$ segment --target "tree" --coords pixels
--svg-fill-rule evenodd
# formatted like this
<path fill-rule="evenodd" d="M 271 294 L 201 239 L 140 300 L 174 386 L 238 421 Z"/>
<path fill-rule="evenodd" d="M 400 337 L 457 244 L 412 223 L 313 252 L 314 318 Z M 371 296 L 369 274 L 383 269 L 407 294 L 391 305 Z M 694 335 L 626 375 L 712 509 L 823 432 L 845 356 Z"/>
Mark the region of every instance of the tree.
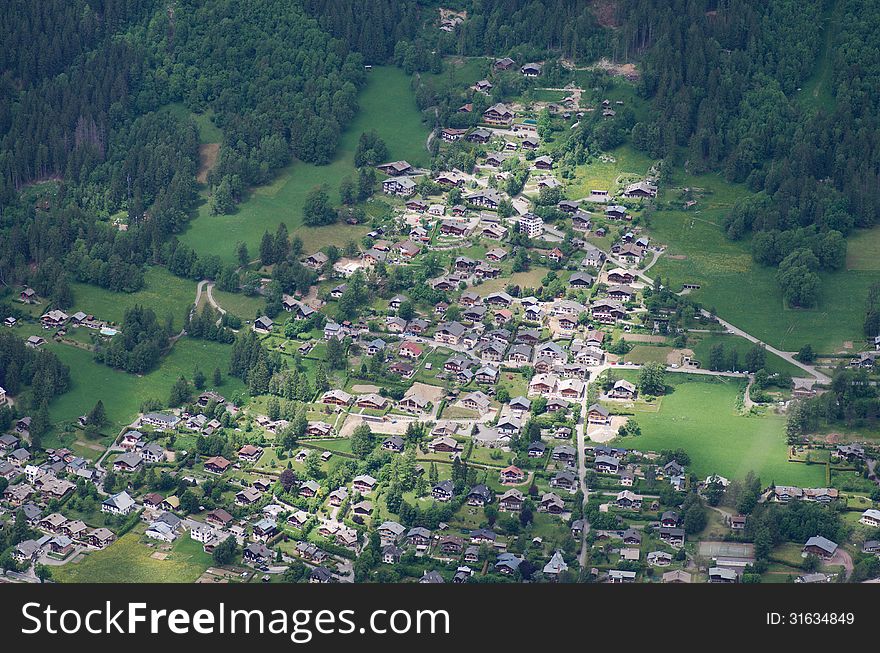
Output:
<path fill-rule="evenodd" d="M 40 581 L 41 584 L 52 578 L 51 568 L 43 564 L 38 563 L 34 565 L 34 572 L 36 576 Z"/>
<path fill-rule="evenodd" d="M 175 407 L 179 406 L 188 401 L 191 395 L 190 383 L 181 375 L 170 389 L 168 406 Z"/>
<path fill-rule="evenodd" d="M 279 477 L 279 481 L 284 491 L 289 493 L 294 487 L 297 481 L 296 475 L 292 469 L 287 468 L 283 470 Z"/>
<path fill-rule="evenodd" d="M 655 362 L 649 362 L 640 369 L 639 376 L 639 389 L 642 395 L 662 395 L 665 391 L 665 368 L 661 363 Z"/>
<path fill-rule="evenodd" d="M 336 221 L 337 214 L 331 206 L 329 196 L 324 186 L 320 186 L 312 189 L 307 195 L 303 207 L 303 223 L 307 226 L 319 226 L 331 224 Z"/>
<path fill-rule="evenodd" d="M 372 452 L 374 445 L 372 432 L 368 424 L 362 423 L 353 432 L 351 438 L 351 450 L 359 459 L 366 459 Z"/>
<path fill-rule="evenodd" d="M 223 381 L 222 373 L 220 367 L 215 367 L 213 374 L 213 386 L 218 387 L 222 385 Z"/>
<path fill-rule="evenodd" d="M 102 401 L 98 400 L 93 408 L 87 416 L 87 424 L 94 427 L 99 428 L 106 423 L 106 415 L 104 406 Z"/>
<path fill-rule="evenodd" d="M 799 361 L 805 363 L 811 363 L 816 360 L 816 355 L 813 348 L 810 344 L 806 344 L 801 347 L 796 356 Z"/>
<path fill-rule="evenodd" d="M 236 540 L 233 536 L 229 536 L 214 548 L 212 555 L 214 563 L 221 566 L 232 564 L 234 561 L 238 552 Z"/>
<path fill-rule="evenodd" d="M 204 389 L 207 380 L 204 374 L 201 370 L 197 368 L 194 372 L 193 377 L 193 385 L 196 390 L 200 390 Z"/>

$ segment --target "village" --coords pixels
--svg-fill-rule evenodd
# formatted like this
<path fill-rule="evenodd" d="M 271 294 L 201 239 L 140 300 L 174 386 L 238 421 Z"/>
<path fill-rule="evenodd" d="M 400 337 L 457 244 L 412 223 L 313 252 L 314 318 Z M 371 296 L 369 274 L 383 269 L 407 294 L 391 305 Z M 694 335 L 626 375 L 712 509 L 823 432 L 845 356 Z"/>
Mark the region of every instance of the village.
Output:
<path fill-rule="evenodd" d="M 265 350 L 284 357 L 321 359 L 332 348 L 341 349 L 349 371 L 344 384 L 316 385 L 298 413 L 282 415 L 275 396 L 237 402 L 218 387 L 201 392 L 181 408 L 142 411 L 95 461 L 62 447 L 30 451 L 28 414 L 0 437 L 3 528 L 31 528 L 32 536 L 16 545 L 8 578 L 34 583 L 47 567 L 57 577 L 132 539 L 156 561 L 177 555 L 184 545 L 211 560 L 197 582 L 275 582 L 283 577 L 316 583 L 373 580 L 463 584 L 481 577 L 499 581 L 743 583 L 760 557 L 745 532 L 749 517 L 720 500 L 736 483 L 716 472 L 696 476 L 683 449 L 643 450 L 626 444 L 639 428 L 633 408 L 651 410 L 667 391 L 665 378 L 690 376 L 743 384 L 746 414 L 758 371 L 745 363 L 717 369 L 684 342 L 667 347 L 662 360 L 637 362 L 628 357 L 634 343 L 673 343 L 685 333 L 733 334 L 739 332 L 687 298 L 689 288 L 666 288 L 649 270 L 663 252 L 638 219 L 659 193 L 661 170 L 570 200 L 539 134 L 539 119 L 572 123 L 595 111 L 612 119 L 624 101 L 605 100 L 595 107 L 582 106 L 579 88 L 564 99 L 523 108 L 496 102 L 484 110 L 476 128 L 441 128 L 443 148 L 465 147 L 477 158 L 474 171 L 423 169 L 401 160 L 377 164 L 383 200 L 394 207 L 393 221 L 373 226 L 355 253 L 305 252 L 300 262 L 318 278 L 310 293 L 284 294 L 281 314 L 247 320 L 238 333 L 252 332 Z M 785 569 L 796 583 L 830 582 L 853 572 L 852 552 L 880 555 L 880 514 L 874 502 L 831 486 L 793 487 L 763 477 L 756 503 L 845 505 L 860 529 L 860 538 L 838 543 L 816 532 L 794 544 L 794 562 Z M 26 346 L 36 349 L 87 329 L 108 341 L 119 334 L 118 325 L 81 311 L 71 315 L 56 309 L 41 313 Z M 350 287 L 392 269 L 426 269 L 434 269 L 425 284 L 370 297 L 354 319 L 338 319 L 338 306 Z M 770 407 L 819 393 L 830 379 L 821 371 L 770 348 L 797 371 L 769 401 Z M 876 452 L 860 444 L 812 445 L 808 452 L 843 470 L 873 469 Z M 525 77 L 540 77 L 541 63 L 496 59 L 472 93 L 488 92 L 495 72 L 517 70 Z M 852 365 L 872 365 L 879 350 L 860 353 Z M 40 306 L 34 289 L 24 288 L 18 301 Z M 8 317 L 4 326 L 21 330 L 20 318 Z M 15 401 L 0 387 L 0 406 Z M 792 446 L 790 459 L 806 452 Z"/>

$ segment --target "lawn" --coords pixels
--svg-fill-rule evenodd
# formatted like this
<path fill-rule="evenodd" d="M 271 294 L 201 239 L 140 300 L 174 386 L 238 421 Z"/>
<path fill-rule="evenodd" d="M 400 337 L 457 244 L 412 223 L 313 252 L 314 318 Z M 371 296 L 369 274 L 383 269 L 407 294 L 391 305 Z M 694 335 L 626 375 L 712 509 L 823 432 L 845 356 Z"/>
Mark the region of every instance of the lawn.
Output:
<path fill-rule="evenodd" d="M 744 478 L 749 471 L 757 472 L 766 486 L 771 482 L 809 487 L 824 485 L 823 466 L 810 466 L 787 462 L 787 448 L 784 432 L 784 418 L 776 415 L 757 416 L 741 416 L 735 407 L 740 385 L 738 381 L 714 379 L 709 380 L 693 376 L 674 379 L 667 375 L 667 381 L 674 384 L 672 393 L 663 398 L 658 412 L 636 412 L 636 418 L 642 430 L 641 436 L 616 439 L 616 443 L 623 447 L 657 451 L 683 448 L 692 459 L 688 469 L 702 479 L 715 472 L 729 478 Z"/>
<path fill-rule="evenodd" d="M 258 295 L 252 296 L 248 296 L 242 293 L 231 293 L 219 290 L 215 286 L 212 290 L 212 296 L 219 306 L 230 313 L 244 320 L 253 319 L 257 313 L 263 314 L 265 310 L 265 301 L 263 297 Z"/>
<path fill-rule="evenodd" d="M 64 583 L 194 583 L 212 563 L 211 557 L 203 552 L 201 544 L 184 535 L 173 546 L 166 560 L 161 560 L 151 557 L 156 551 L 140 542 L 140 537 L 134 532 L 130 532 L 104 550 L 91 553 L 78 562 L 52 568 L 53 579 Z"/>
<path fill-rule="evenodd" d="M 618 179 L 642 178 L 655 161 L 645 154 L 637 151 L 628 145 L 623 145 L 607 153 L 613 160 L 606 161 L 594 160 L 575 169 L 575 178 L 566 184 L 565 196 L 570 199 L 580 199 L 590 195 L 591 190 L 606 190 L 613 194 L 625 184 L 619 182 Z"/>
<path fill-rule="evenodd" d="M 718 175 L 686 176 L 679 174 L 672 185 L 703 189 L 697 205 L 689 211 L 668 208 L 655 212 L 650 227 L 651 236 L 658 241 L 668 245 L 668 250 L 650 271 L 651 276 L 661 276 L 674 290 L 684 283 L 699 283 L 702 288 L 692 294 L 693 298 L 708 307 L 717 309 L 718 315 L 766 342 L 787 351 L 795 351 L 808 342 L 819 352 L 830 353 L 840 351 L 846 341 L 860 341 L 864 299 L 871 283 L 880 281 L 880 270 L 846 270 L 822 274 L 822 287 L 818 307 L 811 309 L 792 309 L 785 306 L 781 293 L 774 279 L 775 270 L 762 267 L 753 261 L 747 241 L 734 242 L 727 239 L 722 229 L 723 216 L 747 191 L 742 187 L 727 183 Z M 668 206 L 674 200 L 676 191 L 668 191 L 663 194 Z M 876 236 L 865 235 L 866 240 Z"/>
<path fill-rule="evenodd" d="M 745 360 L 745 356 L 752 348 L 754 344 L 743 337 L 730 334 L 710 334 L 696 333 L 689 334 L 688 347 L 694 351 L 695 358 L 700 361 L 702 367 L 708 369 L 711 349 L 715 344 L 721 344 L 724 348 L 726 356 L 734 348 L 737 352 L 738 358 L 741 363 Z M 767 353 L 765 369 L 771 373 L 782 373 L 796 377 L 805 375 L 803 370 L 771 353 Z"/>
<path fill-rule="evenodd" d="M 224 373 L 224 384 L 216 389 L 227 396 L 244 390 L 243 382 L 227 375 L 232 346 L 184 337 L 177 342 L 158 368 L 143 376 L 129 374 L 95 362 L 91 352 L 50 341 L 46 347 L 54 351 L 71 370 L 72 388 L 50 404 L 50 414 L 53 422 L 69 422 L 91 409 L 99 399 L 103 401 L 109 423 L 103 432 L 115 435 L 122 426 L 132 421 L 144 400 L 154 398 L 166 403 L 172 384 L 181 374 L 191 379 L 195 367 L 200 368 L 210 381 L 214 368 L 219 367 Z M 46 446 L 51 445 L 47 437 Z"/>
<path fill-rule="evenodd" d="M 390 160 L 405 159 L 416 166 L 426 164 L 430 158 L 424 144 L 430 130 L 423 124 L 410 87 L 410 79 L 402 70 L 392 67 L 375 67 L 368 73 L 368 83 L 359 96 L 360 110 L 341 138 L 335 158 L 329 165 L 319 166 L 296 161 L 281 171 L 273 183 L 254 189 L 249 198 L 238 207 L 238 211 L 232 215 L 212 216 L 206 201 L 200 208 L 198 214 L 181 240 L 201 254 L 216 254 L 229 264 L 235 261 L 234 244 L 244 240 L 252 254 L 256 254 L 264 231 L 274 232 L 279 222 L 285 222 L 289 229 L 314 246 L 316 238 L 342 245 L 359 234 L 345 224 L 322 229 L 322 236 L 311 236 L 313 229 L 301 226 L 303 205 L 307 192 L 325 183 L 330 191 L 332 201 L 337 204 L 339 182 L 346 176 L 355 177 L 353 157 L 361 132 L 376 130 L 386 143 Z M 217 232 L 223 233 L 223 245 L 218 247 Z"/>
<path fill-rule="evenodd" d="M 126 310 L 138 304 L 153 309 L 160 321 L 164 321 L 169 314 L 173 316 L 175 326 L 179 329 L 187 312 L 195 299 L 196 282 L 172 275 L 165 267 L 147 267 L 144 277 L 145 281 L 144 288 L 134 293 L 118 293 L 89 284 L 71 283 L 74 299 L 74 306 L 66 312 L 71 314 L 80 310 L 103 320 L 121 323 Z"/>

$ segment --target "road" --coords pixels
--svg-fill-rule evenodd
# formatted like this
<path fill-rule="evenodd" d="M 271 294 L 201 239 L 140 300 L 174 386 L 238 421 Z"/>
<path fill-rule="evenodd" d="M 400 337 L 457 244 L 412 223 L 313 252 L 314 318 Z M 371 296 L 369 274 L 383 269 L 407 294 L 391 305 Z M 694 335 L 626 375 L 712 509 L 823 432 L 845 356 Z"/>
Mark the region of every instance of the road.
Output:
<path fill-rule="evenodd" d="M 762 345 L 769 352 L 779 357 L 804 371 L 822 384 L 827 384 L 831 383 L 831 378 L 814 367 L 800 362 L 795 358 L 793 353 L 780 350 L 763 342 L 756 337 L 717 316 L 713 316 L 709 311 L 701 309 L 701 314 L 707 317 L 714 318 L 731 333 L 742 337 L 754 343 Z M 654 285 L 654 279 L 646 275 L 643 271 L 631 270 L 632 273 L 649 285 Z M 611 257 L 609 253 L 605 252 L 609 262 L 622 267 L 626 267 L 623 263 Z M 656 256 L 652 264 L 656 261 Z"/>

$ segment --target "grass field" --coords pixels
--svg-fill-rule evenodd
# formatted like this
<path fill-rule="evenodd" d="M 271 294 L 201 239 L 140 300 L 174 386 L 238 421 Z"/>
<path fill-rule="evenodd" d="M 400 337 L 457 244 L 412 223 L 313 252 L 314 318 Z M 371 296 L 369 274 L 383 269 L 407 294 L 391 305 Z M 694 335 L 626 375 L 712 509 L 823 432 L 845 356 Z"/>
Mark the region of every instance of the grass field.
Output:
<path fill-rule="evenodd" d="M 710 308 L 715 307 L 719 315 L 765 342 L 787 351 L 795 351 L 808 342 L 820 353 L 838 352 L 846 341 L 860 341 L 864 298 L 871 283 L 880 281 L 880 270 L 846 270 L 822 274 L 822 289 L 818 306 L 812 309 L 792 309 L 785 306 L 772 269 L 764 268 L 753 261 L 747 241 L 734 242 L 727 239 L 721 228 L 723 217 L 736 200 L 748 193 L 743 187 L 730 184 L 717 175 L 687 176 L 679 174 L 672 184 L 678 187 L 686 186 L 704 189 L 697 205 L 689 211 L 664 209 L 656 212 L 652 218 L 650 232 L 657 241 L 668 245 L 668 250 L 648 274 L 662 277 L 674 290 L 686 282 L 699 283 L 703 287 L 691 296 Z M 667 202 L 676 196 L 674 190 L 663 194 Z M 868 240 L 878 237 L 868 233 L 864 250 L 871 248 Z"/>
<path fill-rule="evenodd" d="M 169 313 L 173 316 L 175 327 L 179 329 L 182 325 L 185 315 L 195 298 L 196 290 L 196 282 L 172 275 L 165 267 L 149 267 L 145 273 L 145 288 L 134 293 L 118 293 L 103 289 L 93 285 L 78 283 L 71 283 L 74 299 L 74 305 L 69 313 L 81 310 L 98 318 L 118 323 L 122 321 L 126 310 L 136 305 L 152 308 L 160 321 L 164 321 Z"/>
<path fill-rule="evenodd" d="M 258 295 L 254 296 L 248 296 L 242 293 L 231 293 L 219 290 L 215 286 L 212 290 L 212 295 L 215 301 L 225 310 L 234 315 L 239 317 L 244 320 L 253 319 L 257 312 L 263 313 L 265 308 L 265 301 L 263 297 Z"/>
<path fill-rule="evenodd" d="M 201 114 L 196 114 L 191 112 L 185 107 L 183 103 L 174 103 L 166 106 L 162 109 L 181 119 L 189 118 L 193 120 L 198 130 L 200 142 L 203 144 L 214 143 L 221 143 L 223 138 L 222 131 L 212 122 L 211 118 L 213 113 L 210 109 Z"/>
<path fill-rule="evenodd" d="M 740 416 L 736 410 L 736 400 L 740 386 L 739 382 L 729 380 L 709 381 L 693 377 L 672 378 L 667 374 L 667 382 L 674 384 L 674 391 L 663 398 L 658 412 L 636 412 L 636 418 L 644 435 L 617 439 L 615 443 L 627 448 L 657 451 L 682 447 L 692 459 L 688 471 L 702 478 L 714 473 L 730 478 L 743 478 L 750 471 L 757 473 L 765 485 L 772 482 L 810 487 L 824 485 L 823 466 L 787 463 L 787 447 L 784 434 L 784 418 L 773 415 L 758 417 Z"/>
<path fill-rule="evenodd" d="M 823 109 L 830 112 L 834 108 L 835 100 L 832 90 L 832 84 L 833 62 L 835 39 L 839 25 L 841 24 L 842 2 L 837 1 L 833 7 L 827 10 L 822 18 L 823 44 L 812 75 L 803 83 L 797 97 L 800 104 L 805 107 L 815 110 Z"/>
<path fill-rule="evenodd" d="M 129 423 L 136 416 L 143 401 L 152 397 L 166 403 L 172 385 L 181 374 L 191 379 L 195 368 L 199 367 L 210 381 L 214 368 L 219 366 L 224 373 L 224 384 L 217 390 L 227 396 L 244 390 L 243 382 L 227 375 L 232 346 L 184 337 L 176 343 L 167 357 L 163 359 L 159 368 L 143 376 L 129 374 L 95 362 L 91 352 L 51 341 L 45 346 L 57 354 L 71 369 L 72 388 L 51 403 L 50 412 L 53 422 L 69 422 L 90 409 L 100 398 L 104 403 L 109 424 L 103 431 L 114 436 L 122 426 Z M 51 438 L 45 438 L 47 446 L 51 446 Z"/>
<path fill-rule="evenodd" d="M 166 560 L 161 560 L 151 557 L 155 550 L 140 542 L 140 537 L 134 532 L 130 532 L 104 550 L 91 553 L 78 562 L 52 568 L 53 578 L 58 582 L 69 583 L 194 583 L 212 563 L 211 557 L 203 552 L 202 545 L 185 535 L 176 541 Z"/>
<path fill-rule="evenodd" d="M 699 360 L 704 368 L 708 368 L 711 348 L 716 344 L 723 344 L 726 355 L 734 348 L 740 361 L 744 361 L 746 355 L 754 345 L 743 337 L 727 334 L 690 334 L 688 347 L 692 349 L 697 360 Z M 765 369 L 771 373 L 783 373 L 792 376 L 803 376 L 804 372 L 798 367 L 771 353 L 767 353 Z"/>
<path fill-rule="evenodd" d="M 329 165 L 319 166 L 297 161 L 281 171 L 273 183 L 254 189 L 249 198 L 238 207 L 238 211 L 232 215 L 211 216 L 206 201 L 200 208 L 198 214 L 181 240 L 201 254 L 216 254 L 226 262 L 235 262 L 235 242 L 244 241 L 252 253 L 258 252 L 260 240 L 264 231 L 274 232 L 279 222 L 285 222 L 290 230 L 307 241 L 314 241 L 310 228 L 301 227 L 303 203 L 308 192 L 316 186 L 327 184 L 333 203 L 338 203 L 338 186 L 343 177 L 355 175 L 353 157 L 361 132 L 376 130 L 388 146 L 390 160 L 405 159 L 416 166 L 426 164 L 429 158 L 425 143 L 429 130 L 422 122 L 410 88 L 410 79 L 402 70 L 392 67 L 374 67 L 368 75 L 368 83 L 359 96 L 360 110 L 342 137 L 335 158 Z M 342 245 L 356 236 L 347 224 L 322 229 L 320 237 L 325 244 L 331 242 Z M 217 234 L 223 233 L 222 243 L 218 243 Z"/>
<path fill-rule="evenodd" d="M 565 196 L 570 199 L 579 199 L 589 196 L 592 189 L 606 190 L 613 194 L 624 185 L 617 180 L 624 178 L 635 177 L 641 180 L 655 161 L 643 153 L 637 151 L 628 145 L 623 145 L 607 153 L 615 160 L 611 161 L 603 161 L 595 160 L 588 164 L 578 166 L 575 171 L 575 178 L 565 187 Z"/>

